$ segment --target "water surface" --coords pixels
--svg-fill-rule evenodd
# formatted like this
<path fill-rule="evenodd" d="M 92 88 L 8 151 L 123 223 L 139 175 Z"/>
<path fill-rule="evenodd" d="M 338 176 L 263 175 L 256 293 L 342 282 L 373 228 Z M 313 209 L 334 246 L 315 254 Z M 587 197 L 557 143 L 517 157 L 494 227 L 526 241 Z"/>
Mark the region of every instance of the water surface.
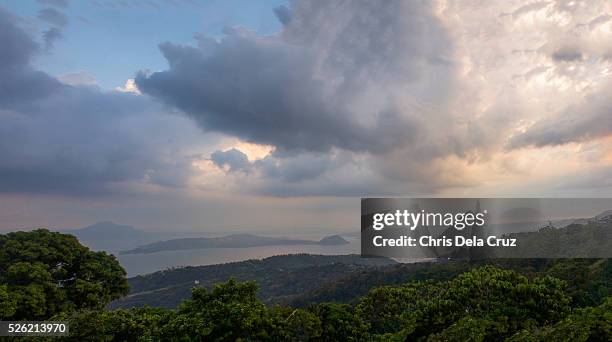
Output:
<path fill-rule="evenodd" d="M 130 277 L 137 275 L 150 273 L 172 267 L 208 265 L 246 260 L 251 259 L 260 259 L 276 255 L 303 253 L 329 255 L 356 254 L 360 254 L 360 243 L 359 239 L 344 237 L 350 243 L 343 245 L 326 246 L 320 245 L 265 246 L 242 248 L 211 248 L 195 250 L 165 251 L 155 253 L 143 254 L 134 254 L 118 255 L 118 260 L 125 269 Z"/>

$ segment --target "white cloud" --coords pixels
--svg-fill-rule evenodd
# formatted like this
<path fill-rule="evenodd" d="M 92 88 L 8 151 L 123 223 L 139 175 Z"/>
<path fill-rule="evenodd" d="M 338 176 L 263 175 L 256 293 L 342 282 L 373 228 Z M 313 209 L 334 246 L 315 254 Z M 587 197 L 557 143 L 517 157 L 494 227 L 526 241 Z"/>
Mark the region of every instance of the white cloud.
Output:
<path fill-rule="evenodd" d="M 141 95 L 141 93 L 138 88 L 133 78 L 129 79 L 127 79 L 123 87 L 116 87 L 115 90 L 120 92 L 138 94 L 136 95 Z"/>
<path fill-rule="evenodd" d="M 381 153 L 348 152 L 340 148 L 333 153 L 345 155 L 343 168 L 329 162 L 329 169 L 307 183 L 281 181 L 283 177 L 261 180 L 251 173 L 252 181 L 259 189 L 297 194 L 334 192 L 348 194 L 371 191 L 361 185 L 368 184 L 381 193 L 432 193 L 466 191 L 476 196 L 480 192 L 509 192 L 520 188 L 526 193 L 555 193 L 564 180 L 563 176 L 611 165 L 610 159 L 601 159 L 595 164 L 578 160 L 574 151 L 594 142 L 592 149 L 597 156 L 608 151 L 597 142 L 612 135 L 612 102 L 608 96 L 612 78 L 612 4 L 608 1 L 549 1 L 537 2 L 515 1 L 439 1 L 433 8 L 434 17 L 422 19 L 439 23 L 445 38 L 419 47 L 426 49 L 442 42 L 450 47 L 448 51 L 436 50 L 442 61 L 452 66 L 441 74 L 428 67 L 420 70 L 417 85 L 413 81 L 411 67 L 417 65 L 398 45 L 407 47 L 424 35 L 423 26 L 400 26 L 397 31 L 373 28 L 373 23 L 405 16 L 400 5 L 395 12 L 374 11 L 369 15 L 361 15 L 362 3 L 348 3 L 333 10 L 324 10 L 310 2 L 298 2 L 282 36 L 297 45 L 306 43 L 318 57 L 318 75 L 327 81 L 323 85 L 330 93 L 330 99 L 348 95 L 353 120 L 367 124 L 373 120 L 377 111 L 391 104 L 405 117 L 411 118 L 415 128 L 407 142 L 398 141 L 394 149 Z M 353 191 L 346 192 L 333 185 L 353 180 Z M 523 188 L 519 185 L 526 177 L 536 181 Z M 542 154 L 555 152 L 554 159 L 542 158 Z M 311 157 L 305 154 L 291 158 L 302 158 L 306 164 Z M 375 50 L 365 52 L 364 46 L 378 46 Z M 283 156 L 276 156 L 276 163 L 283 163 Z M 507 148 L 524 148 L 513 152 Z M 555 164 L 554 174 L 548 168 Z"/>

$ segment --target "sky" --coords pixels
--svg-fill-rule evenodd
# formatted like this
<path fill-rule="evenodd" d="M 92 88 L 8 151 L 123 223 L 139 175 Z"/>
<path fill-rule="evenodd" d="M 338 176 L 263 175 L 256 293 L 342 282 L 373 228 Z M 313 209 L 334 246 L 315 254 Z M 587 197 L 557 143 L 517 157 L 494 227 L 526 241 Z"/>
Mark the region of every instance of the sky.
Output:
<path fill-rule="evenodd" d="M 332 1 L 62 0 L 0 1 L 0 230 L 37 227 L 81 227 L 105 219 L 147 230 L 217 232 L 347 232 L 359 229 L 360 196 L 446 197 L 612 197 L 612 3 L 604 0 L 582 1 Z"/>

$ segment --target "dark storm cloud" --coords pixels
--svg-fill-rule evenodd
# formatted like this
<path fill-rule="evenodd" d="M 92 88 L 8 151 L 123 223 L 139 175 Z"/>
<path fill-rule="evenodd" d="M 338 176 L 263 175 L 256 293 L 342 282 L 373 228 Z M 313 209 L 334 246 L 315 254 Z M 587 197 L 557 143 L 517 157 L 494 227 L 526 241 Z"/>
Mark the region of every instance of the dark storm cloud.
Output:
<path fill-rule="evenodd" d="M 286 6 L 282 5 L 275 8 L 274 7 L 274 12 L 279 21 L 284 25 L 288 25 L 290 23 L 291 17 L 291 12 Z"/>
<path fill-rule="evenodd" d="M 423 161 L 457 152 L 457 145 L 441 127 L 453 123 L 445 107 L 455 75 L 451 44 L 446 32 L 435 16 L 429 2 L 393 1 L 382 2 L 360 1 L 292 1 L 289 7 L 276 7 L 275 12 L 283 27 L 278 35 L 265 36 L 240 28 L 227 28 L 221 40 L 196 34 L 197 47 L 166 42 L 159 46 L 169 65 L 168 70 L 152 73 L 140 73 L 135 80 L 140 91 L 184 112 L 204 130 L 224 133 L 248 142 L 275 146 L 274 153 L 260 160 L 249 161 L 246 155 L 237 150 L 215 152 L 209 159 L 229 173 L 241 172 L 240 191 L 269 195 L 352 195 L 366 190 L 371 194 L 376 187 L 383 193 L 397 190 L 398 186 L 388 187 L 370 167 L 366 156 L 376 154 L 383 158 L 398 149 L 407 150 L 399 165 L 434 149 Z M 246 185 L 241 181 L 247 178 L 253 183 Z M 432 102 L 441 109 L 433 109 Z"/>
<path fill-rule="evenodd" d="M 128 94 L 102 92 L 93 87 L 75 87 L 66 85 L 44 73 L 33 69 L 28 62 L 39 49 L 36 43 L 18 27 L 16 19 L 9 13 L 0 8 L 0 45 L 6 48 L 0 49 L 0 74 L 2 81 L 0 88 L 0 192 L 50 193 L 59 194 L 84 195 L 109 191 L 112 184 L 131 182 L 145 182 L 170 186 L 180 186 L 188 176 L 190 160 L 175 155 L 167 136 L 158 135 L 174 125 L 171 117 L 153 114 L 160 109 L 145 98 Z"/>
<path fill-rule="evenodd" d="M 556 51 L 552 54 L 552 58 L 556 61 L 567 62 L 582 60 L 583 56 L 582 52 L 576 49 L 565 48 Z"/>
<path fill-rule="evenodd" d="M 43 31 L 42 38 L 45 44 L 45 51 L 49 51 L 53 49 L 55 42 L 59 40 L 64 36 L 62 30 L 67 26 L 69 21 L 67 16 L 61 12 L 53 8 L 46 8 L 39 11 L 38 16 L 39 19 L 53 26 Z"/>
<path fill-rule="evenodd" d="M 235 172 L 239 171 L 248 172 L 251 170 L 252 166 L 248 159 L 247 155 L 240 151 L 234 148 L 226 151 L 216 151 L 212 153 L 210 158 L 212 162 L 216 165 L 221 168 L 228 167 L 230 172 Z"/>
<path fill-rule="evenodd" d="M 293 183 L 315 179 L 326 172 L 334 169 L 348 161 L 345 157 L 341 162 L 338 158 L 331 157 L 328 153 L 307 153 L 294 156 L 278 156 L 274 153 L 262 159 L 251 162 L 246 154 L 235 148 L 224 151 L 217 150 L 211 154 L 210 159 L 217 166 L 221 168 L 227 168 L 229 172 L 243 172 L 250 173 L 255 171 L 259 172 L 263 179 Z"/>
<path fill-rule="evenodd" d="M 54 94 L 34 100 L 17 111 L 1 112 L 2 122 L 0 126 L 0 157 L 2 161 L 0 168 L 0 192 L 31 192 L 77 194 L 99 193 L 109 191 L 108 185 L 112 183 L 147 180 L 151 183 L 178 186 L 185 178 L 190 161 L 175 159 L 172 163 L 164 160 L 168 155 L 158 137 L 148 137 L 143 122 L 157 119 L 145 111 L 155 111 L 154 106 L 135 96 L 123 94 L 105 94 L 93 89 L 66 86 L 62 85 Z M 169 172 L 174 173 L 173 177 L 168 177 Z"/>
<path fill-rule="evenodd" d="M 367 194 L 395 193 L 399 188 L 395 186 L 390 187 L 386 181 L 365 175 L 358 168 L 350 153 L 336 153 L 339 151 L 333 151 L 329 153 L 307 152 L 293 155 L 278 155 L 278 153 L 272 153 L 261 159 L 249 161 L 247 155 L 234 148 L 226 151 L 217 151 L 212 154 L 210 159 L 217 166 L 224 169 L 231 176 L 235 176 L 241 192 L 258 195 L 279 197 L 298 196 L 357 196 Z"/>
<path fill-rule="evenodd" d="M 56 27 L 52 27 L 47 30 L 44 31 L 42 37 L 45 43 L 45 50 L 48 51 L 52 49 L 53 47 L 55 42 L 63 37 L 62 30 Z"/>
<path fill-rule="evenodd" d="M 60 28 L 66 27 L 68 24 L 68 17 L 61 12 L 55 9 L 51 8 L 46 8 L 39 11 L 38 16 L 39 19 L 57 27 Z"/>
<path fill-rule="evenodd" d="M 59 82 L 44 73 L 33 70 L 29 64 L 33 55 L 39 52 L 39 47 L 27 34 L 16 25 L 16 18 L 10 13 L 0 7 L 0 43 L 2 47 L 0 50 L 0 78 L 2 82 L 0 85 L 0 107 L 11 107 L 23 104 L 30 100 L 47 95 L 58 89 Z"/>
<path fill-rule="evenodd" d="M 336 146 L 351 150 L 379 150 L 388 148 L 408 137 L 409 127 L 396 113 L 385 113 L 373 127 L 365 127 L 352 120 L 349 113 L 340 106 L 331 105 L 325 101 L 324 85 L 312 78 L 313 66 L 308 58 L 309 52 L 292 46 L 274 43 L 262 44 L 239 35 L 231 35 L 218 44 L 211 54 L 196 48 L 164 43 L 160 47 L 171 67 L 169 71 L 155 73 L 149 76 L 140 73 L 136 79 L 136 83 L 141 91 L 179 108 L 193 117 L 204 129 L 221 132 L 239 137 L 250 142 L 273 145 L 286 150 L 307 150 L 324 151 Z"/>
<path fill-rule="evenodd" d="M 263 159 L 255 162 L 253 166 L 261 170 L 264 177 L 269 180 L 281 180 L 287 183 L 296 183 L 310 180 L 314 180 L 326 173 L 334 170 L 346 163 L 351 161 L 347 158 L 338 158 L 325 153 L 308 153 L 292 157 L 278 157 L 274 155 L 270 155 Z"/>
<path fill-rule="evenodd" d="M 227 35 L 219 41 L 201 39 L 199 48 L 168 43 L 161 44 L 160 48 L 169 64 L 168 70 L 151 74 L 140 73 L 135 82 L 141 91 L 180 109 L 198 122 L 204 130 L 225 133 L 253 143 L 272 145 L 280 152 L 296 153 L 306 151 L 325 152 L 334 147 L 351 151 L 382 153 L 406 144 L 418 129 L 414 115 L 402 102 L 407 96 L 398 94 L 406 87 L 418 88 L 410 95 L 430 100 L 443 98 L 446 87 L 445 76 L 437 77 L 435 86 L 428 81 L 418 83 L 440 69 L 448 77 L 449 63 L 439 63 L 448 48 L 445 35 L 433 18 L 427 5 L 400 1 L 387 1 L 383 5 L 362 1 L 350 2 L 318 2 L 316 6 L 294 2 L 290 22 L 285 11 L 276 10 L 286 27 L 279 37 L 264 37 L 239 29 L 225 31 Z M 362 109 L 354 104 L 366 100 L 374 92 L 380 92 Z"/>
<path fill-rule="evenodd" d="M 0 67 L 2 70 L 14 67 L 21 67 L 28 64 L 31 56 L 38 50 L 37 44 L 32 41 L 28 35 L 15 24 L 17 20 L 14 16 L 3 8 L 0 6 L 0 42 L 2 43 L 2 47 L 0 55 Z"/>

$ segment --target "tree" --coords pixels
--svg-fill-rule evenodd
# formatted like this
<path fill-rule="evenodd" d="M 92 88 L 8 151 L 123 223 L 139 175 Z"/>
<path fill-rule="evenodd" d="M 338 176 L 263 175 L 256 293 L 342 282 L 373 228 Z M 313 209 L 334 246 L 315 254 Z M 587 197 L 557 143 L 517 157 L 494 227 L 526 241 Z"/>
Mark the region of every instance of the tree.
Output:
<path fill-rule="evenodd" d="M 327 303 L 322 303 L 314 306 L 310 309 L 320 320 L 322 329 L 321 338 L 322 341 L 361 341 L 366 339 L 368 332 L 368 325 L 362 321 L 360 317 L 355 314 L 353 307 L 347 304 Z"/>
<path fill-rule="evenodd" d="M 0 284 L 0 318 L 7 317 L 12 317 L 16 311 L 17 307 L 16 303 L 15 298 L 11 297 L 8 291 L 8 287 L 4 284 Z"/>
<path fill-rule="evenodd" d="M 94 252 L 79 243 L 75 236 L 49 231 L 43 228 L 28 232 L 17 232 L 0 235 L 0 319 L 11 320 L 31 320 L 46 319 L 58 313 L 80 309 L 101 309 L 112 300 L 127 294 L 129 288 L 125 277 L 126 273 L 114 256 L 101 252 Z"/>
<path fill-rule="evenodd" d="M 591 341 L 595 342 L 599 341 L 603 342 L 612 340 L 612 297 L 607 297 L 603 304 L 597 307 L 589 307 L 577 309 L 572 313 L 556 324 L 542 328 L 526 329 L 513 336 L 508 340 L 513 341 L 563 341 L 582 342 Z"/>
<path fill-rule="evenodd" d="M 70 313 L 62 313 L 57 315 L 52 318 L 54 320 L 65 320 L 69 322 L 70 330 L 70 335 L 65 340 L 78 342 L 85 341 L 153 341 L 176 340 L 176 338 L 164 338 L 164 327 L 170 320 L 176 316 L 175 312 L 167 309 L 151 308 L 134 308 L 129 310 L 121 309 L 109 311 L 103 310 L 83 310 Z M 48 341 L 55 341 L 52 337 Z"/>
<path fill-rule="evenodd" d="M 177 316 L 165 327 L 169 338 L 175 338 L 180 335 L 182 340 L 189 341 L 209 340 L 214 341 L 259 340 L 266 339 L 268 332 L 267 310 L 263 303 L 256 297 L 257 285 L 253 282 L 246 282 L 240 283 L 231 278 L 228 282 L 215 285 L 211 292 L 202 287 L 195 287 L 192 292 L 192 299 L 184 302 L 178 311 Z"/>
<path fill-rule="evenodd" d="M 386 287 L 374 289 L 357 304 L 357 311 L 364 321 L 371 325 L 373 334 L 394 334 L 396 338 L 413 340 L 428 337 L 446 340 L 451 336 L 481 336 L 482 340 L 497 337 L 509 336 L 523 329 L 558 321 L 569 312 L 570 297 L 563 291 L 565 285 L 563 281 L 547 276 L 530 281 L 525 277 L 513 271 L 501 270 L 491 266 L 486 266 L 471 270 L 449 281 L 441 282 L 424 282 L 410 283 L 400 287 Z M 429 335 L 437 332 L 441 332 L 437 337 Z"/>
<path fill-rule="evenodd" d="M 377 334 L 383 334 L 389 332 L 397 332 L 403 329 L 411 331 L 414 328 L 407 315 L 417 309 L 418 299 L 432 297 L 440 291 L 434 282 L 428 281 L 426 282 L 414 282 L 399 286 L 383 286 L 372 289 L 367 296 L 362 297 L 356 306 L 356 313 L 366 322 L 370 325 L 370 332 Z"/>
<path fill-rule="evenodd" d="M 315 314 L 307 310 L 276 306 L 268 310 L 269 324 L 268 323 L 269 339 L 272 341 L 309 341 L 316 340 L 321 338 L 322 330 L 321 322 Z"/>

